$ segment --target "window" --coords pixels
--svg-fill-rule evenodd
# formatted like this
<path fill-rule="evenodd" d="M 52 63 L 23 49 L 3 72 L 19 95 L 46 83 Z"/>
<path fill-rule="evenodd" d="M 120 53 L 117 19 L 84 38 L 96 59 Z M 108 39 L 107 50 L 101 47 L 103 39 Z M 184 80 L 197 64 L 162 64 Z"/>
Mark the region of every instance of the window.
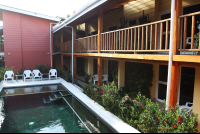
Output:
<path fill-rule="evenodd" d="M 136 19 L 129 21 L 129 26 L 133 26 L 137 24 L 137 23 Z"/>
<path fill-rule="evenodd" d="M 159 71 L 157 83 L 157 95 L 156 99 L 161 101 L 165 99 L 166 101 L 167 86 L 167 82 L 168 70 L 168 66 L 166 65 L 159 65 Z"/>

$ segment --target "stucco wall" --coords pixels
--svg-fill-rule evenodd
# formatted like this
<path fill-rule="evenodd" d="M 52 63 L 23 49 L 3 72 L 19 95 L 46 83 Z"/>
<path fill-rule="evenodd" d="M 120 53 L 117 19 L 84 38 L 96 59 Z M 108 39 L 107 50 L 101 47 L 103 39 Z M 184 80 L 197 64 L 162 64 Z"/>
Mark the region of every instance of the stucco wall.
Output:
<path fill-rule="evenodd" d="M 15 70 L 15 73 L 18 69 L 26 67 L 26 69 L 35 68 L 36 63 L 37 64 L 45 64 L 43 65 L 49 64 L 50 66 L 50 54 L 50 30 L 49 26 L 51 21 L 39 18 L 7 11 L 3 11 L 4 33 L 4 41 L 5 61 L 5 65 L 9 68 L 13 66 L 14 66 Z M 10 53 L 10 55 L 7 54 Z"/>
<path fill-rule="evenodd" d="M 200 114 L 200 106 L 199 107 L 200 100 L 200 96 L 199 98 L 200 92 L 200 68 L 196 68 L 195 71 L 195 76 L 194 89 L 193 104 L 193 111 L 196 115 L 197 113 Z M 198 119 L 198 123 L 200 124 L 200 115 L 199 115 L 197 119 Z M 198 125 L 198 132 L 200 132 L 200 125 Z"/>

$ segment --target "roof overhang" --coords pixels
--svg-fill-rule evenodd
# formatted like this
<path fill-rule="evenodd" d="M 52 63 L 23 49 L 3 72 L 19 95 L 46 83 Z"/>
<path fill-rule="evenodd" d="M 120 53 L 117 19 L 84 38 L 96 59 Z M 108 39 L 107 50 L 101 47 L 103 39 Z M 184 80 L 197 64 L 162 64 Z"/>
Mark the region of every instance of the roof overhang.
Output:
<path fill-rule="evenodd" d="M 64 21 L 60 24 L 54 27 L 53 28 L 53 33 L 54 33 L 61 29 L 67 25 L 71 23 L 88 12 L 100 5 L 107 1 L 108 0 L 94 0 L 92 1 L 91 1 L 84 6 L 77 12 L 70 17 L 66 20 Z"/>
<path fill-rule="evenodd" d="M 58 18 L 49 16 L 36 13 L 28 11 L 15 8 L 2 5 L 0 5 L 0 9 L 14 12 L 27 15 L 36 17 L 45 19 L 59 22 L 61 20 Z"/>

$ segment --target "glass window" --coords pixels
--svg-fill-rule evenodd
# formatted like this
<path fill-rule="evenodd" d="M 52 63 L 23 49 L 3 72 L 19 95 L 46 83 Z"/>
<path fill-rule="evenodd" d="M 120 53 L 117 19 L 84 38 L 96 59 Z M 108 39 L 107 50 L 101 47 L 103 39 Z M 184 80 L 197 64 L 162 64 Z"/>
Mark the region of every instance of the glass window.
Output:
<path fill-rule="evenodd" d="M 167 82 L 168 70 L 168 66 L 166 65 L 159 65 L 159 81 Z"/>
<path fill-rule="evenodd" d="M 158 87 L 158 99 L 164 100 L 165 99 L 166 101 L 166 97 L 167 85 L 163 84 L 160 84 L 159 82 Z"/>

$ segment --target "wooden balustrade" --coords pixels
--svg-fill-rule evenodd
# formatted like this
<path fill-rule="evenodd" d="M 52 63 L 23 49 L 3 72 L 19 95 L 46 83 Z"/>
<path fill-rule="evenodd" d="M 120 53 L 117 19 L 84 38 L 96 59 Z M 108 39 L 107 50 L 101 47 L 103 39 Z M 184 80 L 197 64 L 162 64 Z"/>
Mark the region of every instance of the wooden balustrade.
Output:
<path fill-rule="evenodd" d="M 97 36 L 98 37 L 97 35 L 92 35 L 94 36 L 83 37 L 85 38 L 80 38 L 75 40 L 75 52 L 98 52 L 98 46 L 97 42 L 98 40 Z"/>
<path fill-rule="evenodd" d="M 142 52 L 154 52 L 165 51 L 169 51 L 169 27 L 170 19 L 166 19 L 166 20 L 159 21 L 142 25 L 117 30 L 109 32 L 102 33 L 101 36 L 101 52 L 135 52 L 133 53 Z M 162 31 L 166 30 L 165 31 L 165 32 Z M 165 43 L 164 41 L 165 38 Z"/>
<path fill-rule="evenodd" d="M 195 21 L 196 15 L 200 15 L 200 12 L 196 12 L 194 13 L 188 14 L 179 16 L 179 28 L 178 37 L 179 39 L 178 46 L 177 46 L 179 51 L 200 51 L 200 43 L 199 39 L 200 35 L 200 27 L 198 31 L 198 33 L 195 28 L 196 27 L 195 25 Z M 183 33 L 183 43 L 181 43 L 181 37 Z M 182 31 L 184 32 L 181 32 L 182 25 L 181 25 L 182 23 L 183 21 L 183 29 Z M 191 25 L 189 24 L 188 23 L 189 19 L 192 23 Z M 189 36 L 188 32 L 190 33 L 189 31 L 191 31 L 191 34 Z"/>
<path fill-rule="evenodd" d="M 4 52 L 4 44 L 2 43 L 0 43 L 0 52 Z"/>
<path fill-rule="evenodd" d="M 57 53 L 60 52 L 60 43 L 53 43 L 53 53 Z"/>
<path fill-rule="evenodd" d="M 62 45 L 62 49 L 61 52 L 64 53 L 72 53 L 72 41 L 68 41 L 61 44 Z"/>

